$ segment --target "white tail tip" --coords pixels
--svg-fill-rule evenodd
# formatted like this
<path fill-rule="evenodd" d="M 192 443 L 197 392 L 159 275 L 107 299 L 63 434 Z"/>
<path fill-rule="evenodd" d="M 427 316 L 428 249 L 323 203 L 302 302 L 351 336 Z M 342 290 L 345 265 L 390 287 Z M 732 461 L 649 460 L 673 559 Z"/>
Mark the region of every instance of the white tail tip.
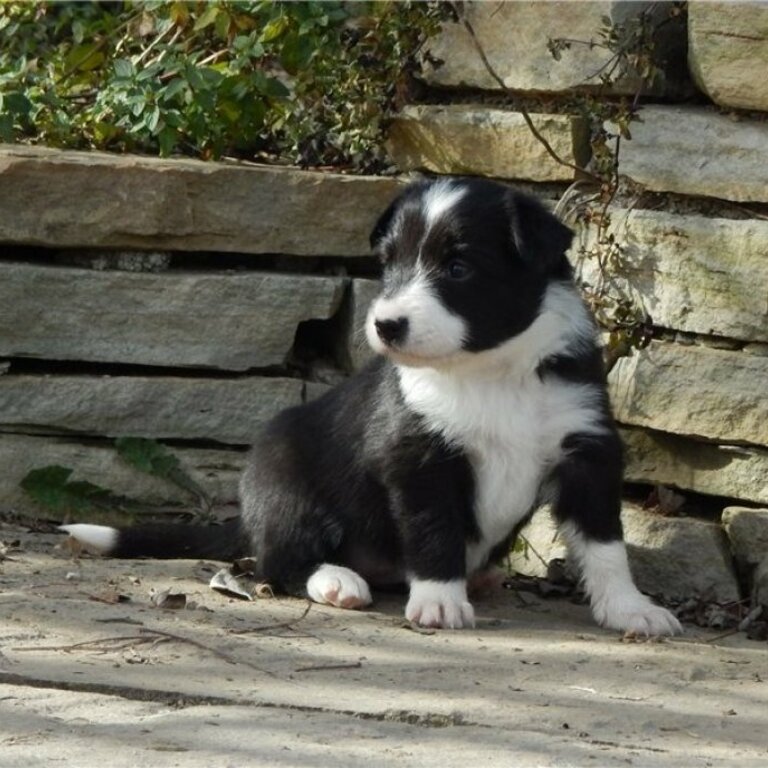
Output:
<path fill-rule="evenodd" d="M 67 533 L 82 544 L 88 549 L 100 554 L 109 554 L 115 547 L 118 540 L 118 530 L 112 527 L 90 524 L 71 524 L 59 526 L 59 529 Z"/>

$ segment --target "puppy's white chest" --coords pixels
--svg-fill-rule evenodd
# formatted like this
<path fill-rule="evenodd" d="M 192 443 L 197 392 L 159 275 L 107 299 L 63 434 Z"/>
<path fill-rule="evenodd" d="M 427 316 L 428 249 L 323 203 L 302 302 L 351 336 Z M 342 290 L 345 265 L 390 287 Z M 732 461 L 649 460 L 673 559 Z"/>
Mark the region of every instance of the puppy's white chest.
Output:
<path fill-rule="evenodd" d="M 537 499 L 542 482 L 561 456 L 561 443 L 570 433 L 596 430 L 598 392 L 594 387 L 556 381 L 543 381 L 536 375 L 510 380 L 501 377 L 468 379 L 442 375 L 420 369 L 404 369 L 401 373 L 404 395 L 409 405 L 423 415 L 429 426 L 441 432 L 448 440 L 461 448 L 469 458 L 475 477 L 475 517 L 480 534 L 479 541 L 469 544 L 467 550 L 467 569 L 471 571 L 483 565 L 493 547 L 507 537 L 518 522 L 531 510 Z"/>

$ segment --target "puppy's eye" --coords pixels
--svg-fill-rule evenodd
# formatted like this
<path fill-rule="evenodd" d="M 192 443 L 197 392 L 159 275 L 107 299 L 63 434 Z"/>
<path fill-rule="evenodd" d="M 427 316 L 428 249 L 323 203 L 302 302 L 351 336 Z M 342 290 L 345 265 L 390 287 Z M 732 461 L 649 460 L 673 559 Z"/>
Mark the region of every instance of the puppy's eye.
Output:
<path fill-rule="evenodd" d="M 453 280 L 463 280 L 469 277 L 472 273 L 472 269 L 465 261 L 458 259 L 453 259 L 446 264 L 445 269 L 447 276 Z"/>

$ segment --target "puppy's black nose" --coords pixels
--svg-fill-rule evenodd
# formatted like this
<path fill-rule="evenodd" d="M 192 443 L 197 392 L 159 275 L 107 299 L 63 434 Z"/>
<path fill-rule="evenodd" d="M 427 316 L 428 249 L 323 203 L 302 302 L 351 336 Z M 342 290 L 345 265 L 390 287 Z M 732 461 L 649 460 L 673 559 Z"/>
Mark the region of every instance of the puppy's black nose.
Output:
<path fill-rule="evenodd" d="M 376 320 L 374 324 L 378 335 L 382 341 L 388 344 L 398 343 L 404 340 L 408 330 L 408 320 L 405 316 L 396 319 L 380 320 Z"/>

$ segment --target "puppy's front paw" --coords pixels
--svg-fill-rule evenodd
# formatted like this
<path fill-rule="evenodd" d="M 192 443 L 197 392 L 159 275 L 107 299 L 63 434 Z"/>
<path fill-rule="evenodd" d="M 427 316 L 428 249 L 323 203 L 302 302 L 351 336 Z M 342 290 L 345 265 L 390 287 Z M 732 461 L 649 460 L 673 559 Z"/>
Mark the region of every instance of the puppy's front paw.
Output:
<path fill-rule="evenodd" d="M 410 595 L 405 614 L 407 619 L 422 626 L 451 629 L 475 626 L 474 611 L 467 598 L 466 585 L 465 580 L 445 581 L 420 580 L 414 579 L 410 586 Z"/>
<path fill-rule="evenodd" d="M 329 564 L 322 564 L 307 581 L 306 589 L 310 599 L 317 603 L 326 604 L 348 609 L 357 609 L 369 605 L 372 601 L 370 590 L 365 580 L 354 571 L 346 567 Z"/>
<path fill-rule="evenodd" d="M 634 593 L 605 596 L 593 604 L 593 612 L 596 620 L 604 627 L 623 631 L 628 634 L 648 637 L 679 634 L 683 631 L 681 624 L 675 616 L 666 609 L 653 603 L 649 598 L 638 591 Z"/>

